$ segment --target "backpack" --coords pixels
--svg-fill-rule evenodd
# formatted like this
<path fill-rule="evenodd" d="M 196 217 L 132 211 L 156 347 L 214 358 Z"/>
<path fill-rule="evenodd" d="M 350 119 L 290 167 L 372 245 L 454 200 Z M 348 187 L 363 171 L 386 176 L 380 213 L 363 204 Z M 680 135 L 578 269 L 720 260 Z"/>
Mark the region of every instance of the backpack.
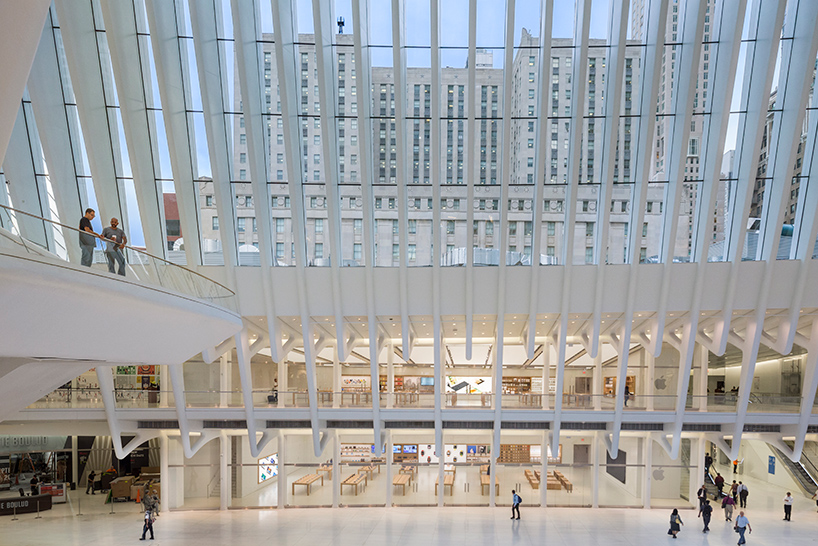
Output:
<path fill-rule="evenodd" d="M 518 495 L 516 495 L 517 504 L 521 504 L 522 502 L 522 498 Z"/>

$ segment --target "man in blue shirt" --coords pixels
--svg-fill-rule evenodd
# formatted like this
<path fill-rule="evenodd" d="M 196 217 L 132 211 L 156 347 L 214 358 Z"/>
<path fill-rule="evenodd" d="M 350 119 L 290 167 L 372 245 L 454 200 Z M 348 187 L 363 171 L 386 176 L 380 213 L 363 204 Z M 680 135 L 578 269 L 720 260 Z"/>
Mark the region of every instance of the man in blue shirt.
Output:
<path fill-rule="evenodd" d="M 517 495 L 515 490 L 512 490 L 513 499 L 512 500 L 512 517 L 509 519 L 515 519 L 515 510 L 516 512 L 516 519 L 519 520 L 520 516 L 519 506 L 521 502 L 521 496 Z"/>
<path fill-rule="evenodd" d="M 735 526 L 740 536 L 738 543 L 740 545 L 747 543 L 744 536 L 745 535 L 745 531 L 749 531 L 751 534 L 752 530 L 748 518 L 744 515 L 744 511 L 740 511 L 739 515 L 736 519 Z"/>

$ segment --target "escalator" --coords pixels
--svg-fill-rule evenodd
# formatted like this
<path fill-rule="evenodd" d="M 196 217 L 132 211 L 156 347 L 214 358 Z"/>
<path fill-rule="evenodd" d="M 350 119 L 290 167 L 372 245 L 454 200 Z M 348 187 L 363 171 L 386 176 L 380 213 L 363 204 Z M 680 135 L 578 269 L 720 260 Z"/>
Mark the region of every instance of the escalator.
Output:
<path fill-rule="evenodd" d="M 818 488 L 818 483 L 816 480 L 818 473 L 811 461 L 802 454 L 801 460 L 797 462 L 793 461 L 781 451 L 771 444 L 768 444 L 769 448 L 773 451 L 783 466 L 784 466 L 805 494 L 812 495 Z"/>

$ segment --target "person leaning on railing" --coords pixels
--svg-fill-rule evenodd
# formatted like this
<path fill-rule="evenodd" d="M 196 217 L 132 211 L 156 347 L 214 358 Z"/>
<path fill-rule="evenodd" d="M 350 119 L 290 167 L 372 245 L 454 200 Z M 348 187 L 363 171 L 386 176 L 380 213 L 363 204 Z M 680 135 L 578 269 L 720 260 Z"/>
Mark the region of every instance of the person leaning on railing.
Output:
<path fill-rule="evenodd" d="M 113 273 L 117 272 L 120 276 L 125 276 L 125 259 L 123 251 L 127 242 L 127 238 L 123 230 L 118 227 L 119 222 L 117 218 L 111 218 L 110 222 L 110 226 L 103 229 L 101 238 L 106 242 L 105 254 L 108 262 L 108 269 L 109 273 Z M 118 265 L 118 271 L 115 271 L 115 261 Z"/>
<path fill-rule="evenodd" d="M 95 216 L 95 211 L 91 208 L 87 208 L 84 216 L 80 219 L 79 229 L 81 233 L 79 235 L 79 243 L 81 250 L 81 265 L 91 267 L 93 260 L 93 254 L 96 243 L 94 238 L 101 238 L 101 236 L 93 231 L 91 223 Z"/>

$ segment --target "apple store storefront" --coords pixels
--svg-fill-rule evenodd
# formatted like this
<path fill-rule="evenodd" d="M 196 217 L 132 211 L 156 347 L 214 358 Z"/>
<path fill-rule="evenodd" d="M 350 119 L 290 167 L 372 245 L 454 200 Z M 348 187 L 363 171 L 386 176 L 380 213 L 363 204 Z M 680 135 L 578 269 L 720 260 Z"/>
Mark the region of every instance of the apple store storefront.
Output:
<path fill-rule="evenodd" d="M 170 509 L 267 508 L 357 506 L 437 506 L 442 483 L 442 506 L 510 506 L 512 488 L 531 506 L 596 507 L 674 507 L 695 505 L 705 451 L 722 455 L 710 442 L 698 436 L 682 439 L 679 457 L 674 460 L 646 431 L 622 431 L 617 457 L 612 459 L 603 439 L 604 430 L 588 430 L 598 423 L 564 423 L 584 430 L 562 429 L 557 452 L 552 451 L 548 430 L 502 430 L 500 445 L 495 448 L 492 430 L 470 430 L 444 429 L 442 449 L 436 449 L 434 429 L 388 429 L 386 444 L 375 448 L 372 429 L 335 429 L 320 456 L 316 456 L 310 429 L 293 429 L 277 434 L 256 457 L 251 454 L 247 434 L 223 437 L 207 443 L 190 459 L 185 459 L 180 437 L 168 437 L 168 479 L 166 507 Z M 492 450 L 499 450 L 494 468 L 490 465 Z M 225 484 L 229 484 L 227 495 L 221 494 Z M 226 459 L 226 467 L 219 464 Z"/>

